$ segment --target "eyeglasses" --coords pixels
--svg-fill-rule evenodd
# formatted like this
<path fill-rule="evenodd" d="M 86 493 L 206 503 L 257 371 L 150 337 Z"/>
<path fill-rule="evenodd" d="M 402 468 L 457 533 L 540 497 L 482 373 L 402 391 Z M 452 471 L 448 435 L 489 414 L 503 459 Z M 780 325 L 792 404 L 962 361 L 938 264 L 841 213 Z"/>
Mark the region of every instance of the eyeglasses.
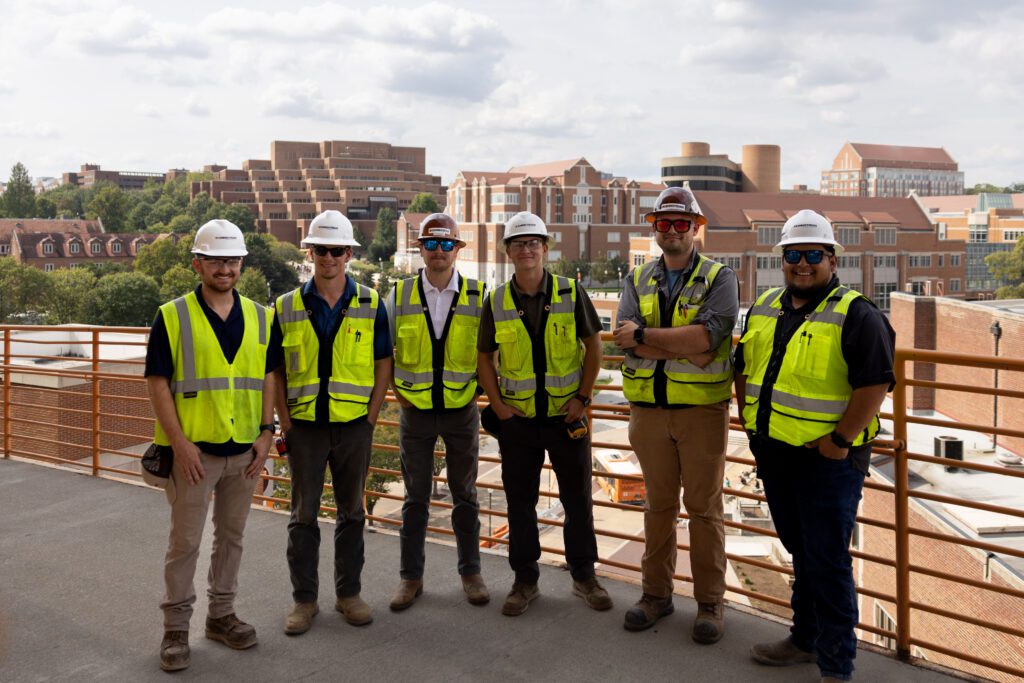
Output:
<path fill-rule="evenodd" d="M 818 249 L 803 251 L 792 249 L 787 249 L 783 251 L 783 258 L 786 263 L 791 265 L 795 265 L 799 264 L 802 258 L 810 265 L 817 265 L 821 263 L 826 253 L 826 250 Z"/>
<path fill-rule="evenodd" d="M 242 257 L 229 257 L 225 258 L 219 257 L 199 256 L 199 260 L 204 262 L 211 263 L 217 266 L 226 266 L 230 268 L 238 267 L 242 262 Z"/>
<path fill-rule="evenodd" d="M 684 219 L 656 219 L 653 224 L 656 231 L 662 233 L 666 233 L 673 229 L 678 233 L 684 234 L 692 228 L 694 222 Z"/>
<path fill-rule="evenodd" d="M 512 250 L 530 250 L 532 251 L 540 249 L 545 242 L 541 239 L 533 238 L 535 239 L 519 240 L 514 240 L 508 243 L 508 247 Z"/>
<path fill-rule="evenodd" d="M 443 252 L 452 252 L 457 243 L 453 240 L 447 239 L 424 239 L 421 243 L 424 248 L 428 251 L 436 251 L 440 247 Z"/>
<path fill-rule="evenodd" d="M 318 256 L 322 257 L 328 254 L 336 258 L 340 258 L 347 254 L 350 250 L 350 247 L 346 246 L 327 247 L 321 245 L 313 246 L 314 253 Z"/>

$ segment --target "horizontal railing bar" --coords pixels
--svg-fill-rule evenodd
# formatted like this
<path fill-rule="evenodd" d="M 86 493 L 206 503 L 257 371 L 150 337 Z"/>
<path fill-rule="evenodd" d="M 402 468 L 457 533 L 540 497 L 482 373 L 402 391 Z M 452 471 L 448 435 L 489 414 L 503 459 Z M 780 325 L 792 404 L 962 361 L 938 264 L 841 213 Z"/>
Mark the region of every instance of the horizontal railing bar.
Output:
<path fill-rule="evenodd" d="M 955 612 L 916 601 L 911 600 L 909 604 L 912 609 L 915 609 L 956 621 L 970 624 L 994 630 L 1024 639 L 1024 629 L 1017 628 L 1000 624 L 993 621 L 988 621 L 959 612 Z"/>
<path fill-rule="evenodd" d="M 910 564 L 909 568 L 911 572 L 917 573 L 984 590 L 998 593 L 1018 598 L 1024 599 L 1024 590 L 1020 590 L 958 575 L 955 575 L 918 565 Z"/>
<path fill-rule="evenodd" d="M 1009 555 L 1020 558 L 1024 558 L 1024 550 L 1019 550 L 1005 546 L 978 541 L 972 539 L 954 536 L 937 532 L 932 532 L 915 527 L 910 527 L 909 533 L 915 535 L 954 544 L 967 546 L 981 550 L 991 551 L 991 552 Z"/>
<path fill-rule="evenodd" d="M 1013 398 L 1024 398 L 1024 391 L 1017 391 L 1002 387 L 998 388 L 933 381 L 929 380 L 908 379 L 904 382 L 908 386 L 956 391 L 982 395 L 986 395 Z"/>
<path fill-rule="evenodd" d="M 1016 470 L 1000 466 L 990 465 L 968 461 L 956 460 L 912 452 L 908 452 L 907 455 L 908 460 L 927 463 L 936 464 L 964 469 L 990 473 L 1011 477 L 1024 478 L 1024 470 Z"/>
<path fill-rule="evenodd" d="M 1024 668 L 1018 668 L 1005 665 L 980 657 L 942 646 L 932 642 L 911 636 L 910 640 L 910 644 L 974 664 L 1017 676 L 1024 677 Z"/>

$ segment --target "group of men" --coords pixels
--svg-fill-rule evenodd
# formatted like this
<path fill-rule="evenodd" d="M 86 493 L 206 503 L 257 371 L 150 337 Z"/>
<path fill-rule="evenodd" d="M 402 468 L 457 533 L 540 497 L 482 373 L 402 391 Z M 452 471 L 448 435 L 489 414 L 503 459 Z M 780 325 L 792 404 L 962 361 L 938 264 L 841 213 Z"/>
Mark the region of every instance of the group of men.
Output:
<path fill-rule="evenodd" d="M 386 300 L 345 273 L 356 242 L 351 223 L 338 211 L 326 211 L 312 220 L 303 243 L 313 264 L 313 278 L 266 310 L 233 291 L 246 251 L 243 233 L 226 221 L 210 221 L 195 234 L 192 265 L 202 281 L 194 292 L 162 306 L 152 328 L 145 372 L 157 420 L 156 443 L 173 447 L 174 465 L 167 489 L 172 525 L 165 565 L 163 670 L 181 670 L 189 665 L 188 629 L 195 596 L 193 580 L 209 499 L 215 500 L 206 636 L 240 650 L 257 644 L 255 629 L 233 613 L 243 532 L 252 493 L 275 434 L 275 410 L 288 447 L 292 503 L 287 552 L 294 602 L 283 631 L 294 636 L 310 630 L 318 607 L 319 510 L 328 467 L 337 511 L 334 535 L 336 609 L 353 625 L 369 624 L 374 614 L 361 595 L 365 487 L 374 428 L 390 384 L 401 407 L 399 442 L 405 497 L 402 511 L 400 580 L 389 606 L 396 612 L 410 607 L 423 592 L 424 554 L 437 440 L 443 440 L 460 578 L 468 603 L 483 606 L 491 598 L 481 575 L 477 481 L 480 424 L 498 439 L 508 514 L 509 561 L 515 579 L 500 611 L 517 617 L 538 597 L 540 546 L 536 509 L 545 454 L 557 478 L 566 558 L 575 594 L 594 610 L 609 610 L 613 601 L 597 580 L 589 428 L 586 417 L 601 362 L 600 321 L 586 291 L 575 281 L 547 271 L 548 229 L 538 216 L 522 211 L 505 223 L 504 248 L 515 275 L 489 292 L 482 282 L 461 275 L 454 265 L 464 243 L 451 216 L 432 213 L 421 222 L 418 243 L 424 266 L 417 276 L 397 282 Z M 667 188 L 647 217 L 663 256 L 631 272 L 621 297 L 614 343 L 624 351 L 623 390 L 631 405 L 629 436 L 645 478 L 643 596 L 625 615 L 626 630 L 645 630 L 673 611 L 680 490 L 687 517 L 696 616 L 691 633 L 696 643 L 715 643 L 724 635 L 725 551 L 722 493 L 733 373 L 742 415 L 781 541 L 794 557 L 792 636 L 780 642 L 754 646 L 751 656 L 762 664 L 781 665 L 818 661 L 824 680 L 850 680 L 855 644 L 856 606 L 848 547 L 879 407 L 892 379 L 892 330 L 869 300 L 836 280 L 838 246 L 826 219 L 806 210 L 789 219 L 779 245 L 787 287 L 764 292 L 750 310 L 740 344 L 732 355 L 732 335 L 739 308 L 736 273 L 699 252 L 694 241 L 706 221 L 688 188 Z M 490 403 L 481 415 L 476 402 L 482 392 Z"/>

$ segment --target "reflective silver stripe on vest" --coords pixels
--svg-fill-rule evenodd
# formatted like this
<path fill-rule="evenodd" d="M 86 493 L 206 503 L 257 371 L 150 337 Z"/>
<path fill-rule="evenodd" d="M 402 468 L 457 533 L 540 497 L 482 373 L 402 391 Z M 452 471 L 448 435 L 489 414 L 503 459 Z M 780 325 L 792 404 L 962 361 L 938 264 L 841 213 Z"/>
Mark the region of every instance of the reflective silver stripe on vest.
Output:
<path fill-rule="evenodd" d="M 493 294 L 492 305 L 492 312 L 495 323 L 512 321 L 519 318 L 518 310 L 512 309 L 506 309 L 504 306 L 505 290 L 509 285 L 507 283 L 498 287 Z"/>
<path fill-rule="evenodd" d="M 636 370 L 644 369 L 647 370 L 655 370 L 657 365 L 657 361 L 653 359 L 647 359 L 629 355 L 625 356 L 624 364 L 629 368 Z"/>
<path fill-rule="evenodd" d="M 442 377 L 443 381 L 450 382 L 468 383 L 477 378 L 477 372 L 459 372 L 448 370 L 443 370 Z"/>
<path fill-rule="evenodd" d="M 565 376 L 558 376 L 545 374 L 545 388 L 568 388 L 575 384 L 579 383 L 582 375 L 582 369 L 578 368 L 571 373 Z"/>
<path fill-rule="evenodd" d="M 409 316 L 422 314 L 427 309 L 425 302 L 417 305 L 412 303 L 412 294 L 417 285 L 416 278 L 411 279 L 407 279 L 401 282 L 402 293 L 401 300 L 398 304 L 396 312 L 396 316 L 407 315 Z"/>
<path fill-rule="evenodd" d="M 328 391 L 334 393 L 341 393 L 369 398 L 373 390 L 373 386 L 363 386 L 349 383 L 333 381 L 328 381 Z"/>
<path fill-rule="evenodd" d="M 295 309 L 295 304 L 296 300 L 302 302 L 301 295 L 294 291 L 284 297 L 282 310 L 280 314 L 279 321 L 281 324 L 301 322 L 308 319 L 308 314 L 304 307 L 300 309 Z"/>
<path fill-rule="evenodd" d="M 182 394 L 203 391 L 211 391 L 228 390 L 231 386 L 229 378 L 206 378 L 202 379 L 190 378 L 171 382 L 170 385 L 172 393 Z"/>
<path fill-rule="evenodd" d="M 395 366 L 394 371 L 395 379 L 412 384 L 430 384 L 433 380 L 433 372 L 411 372 L 405 369 Z"/>
<path fill-rule="evenodd" d="M 243 390 L 262 391 L 263 389 L 264 379 L 241 377 L 236 377 L 234 380 L 234 388 L 237 390 Z"/>
<path fill-rule="evenodd" d="M 500 385 L 503 390 L 509 390 L 514 392 L 529 391 L 536 391 L 537 387 L 536 378 L 534 377 L 519 380 L 515 380 L 505 377 L 500 377 Z"/>
<path fill-rule="evenodd" d="M 185 297 L 180 297 L 173 302 L 177 313 L 181 346 L 182 380 L 182 384 L 196 379 L 196 361 L 191 319 Z M 185 389 L 177 393 L 185 393 L 199 390 L 198 389 Z M 172 383 L 172 391 L 174 391 L 174 383 Z"/>
<path fill-rule="evenodd" d="M 657 261 L 651 261 L 640 269 L 634 283 L 638 296 L 650 295 L 656 293 L 658 289 L 658 283 L 653 277 L 653 271 L 657 264 Z"/>
<path fill-rule="evenodd" d="M 691 363 L 684 363 L 677 360 L 667 360 L 664 371 L 682 374 L 701 374 L 714 375 L 726 373 L 730 368 L 730 362 L 726 359 L 713 361 L 703 368 Z"/>
<path fill-rule="evenodd" d="M 560 294 L 561 300 L 557 302 L 553 301 L 553 292 L 549 293 L 550 309 L 550 314 L 563 313 L 572 313 L 574 310 L 574 303 L 572 299 L 571 292 L 567 292 L 564 294 Z M 552 286 L 559 291 L 573 288 L 569 280 L 560 276 L 554 276 Z"/>
<path fill-rule="evenodd" d="M 760 385 L 747 382 L 745 386 L 745 396 L 747 399 L 758 400 L 760 392 Z"/>
<path fill-rule="evenodd" d="M 845 412 L 849 402 L 844 400 L 815 399 L 791 394 L 781 391 L 776 386 L 772 393 L 772 403 L 789 409 L 839 416 Z"/>
<path fill-rule="evenodd" d="M 267 331 L 266 320 L 267 312 L 265 307 L 255 302 L 256 314 L 257 312 L 258 336 L 258 341 L 259 345 L 267 345 Z"/>
<path fill-rule="evenodd" d="M 836 325 L 842 327 L 845 321 L 846 316 L 845 314 L 832 311 L 824 311 L 820 313 L 812 313 L 807 321 L 810 322 Z"/>
<path fill-rule="evenodd" d="M 319 384 L 309 384 L 307 385 L 287 387 L 287 399 L 295 399 L 312 396 L 315 397 L 319 392 Z"/>

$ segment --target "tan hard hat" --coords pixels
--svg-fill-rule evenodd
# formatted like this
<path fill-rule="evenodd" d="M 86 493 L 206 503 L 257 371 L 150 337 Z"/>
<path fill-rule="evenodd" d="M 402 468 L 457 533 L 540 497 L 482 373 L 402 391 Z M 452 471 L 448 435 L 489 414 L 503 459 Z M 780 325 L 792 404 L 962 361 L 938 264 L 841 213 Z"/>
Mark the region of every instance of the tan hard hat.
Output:
<path fill-rule="evenodd" d="M 426 239 L 447 239 L 454 240 L 459 246 L 465 246 L 466 243 L 459 238 L 457 224 L 452 217 L 444 213 L 432 213 L 423 219 L 419 227 L 418 241 Z"/>

